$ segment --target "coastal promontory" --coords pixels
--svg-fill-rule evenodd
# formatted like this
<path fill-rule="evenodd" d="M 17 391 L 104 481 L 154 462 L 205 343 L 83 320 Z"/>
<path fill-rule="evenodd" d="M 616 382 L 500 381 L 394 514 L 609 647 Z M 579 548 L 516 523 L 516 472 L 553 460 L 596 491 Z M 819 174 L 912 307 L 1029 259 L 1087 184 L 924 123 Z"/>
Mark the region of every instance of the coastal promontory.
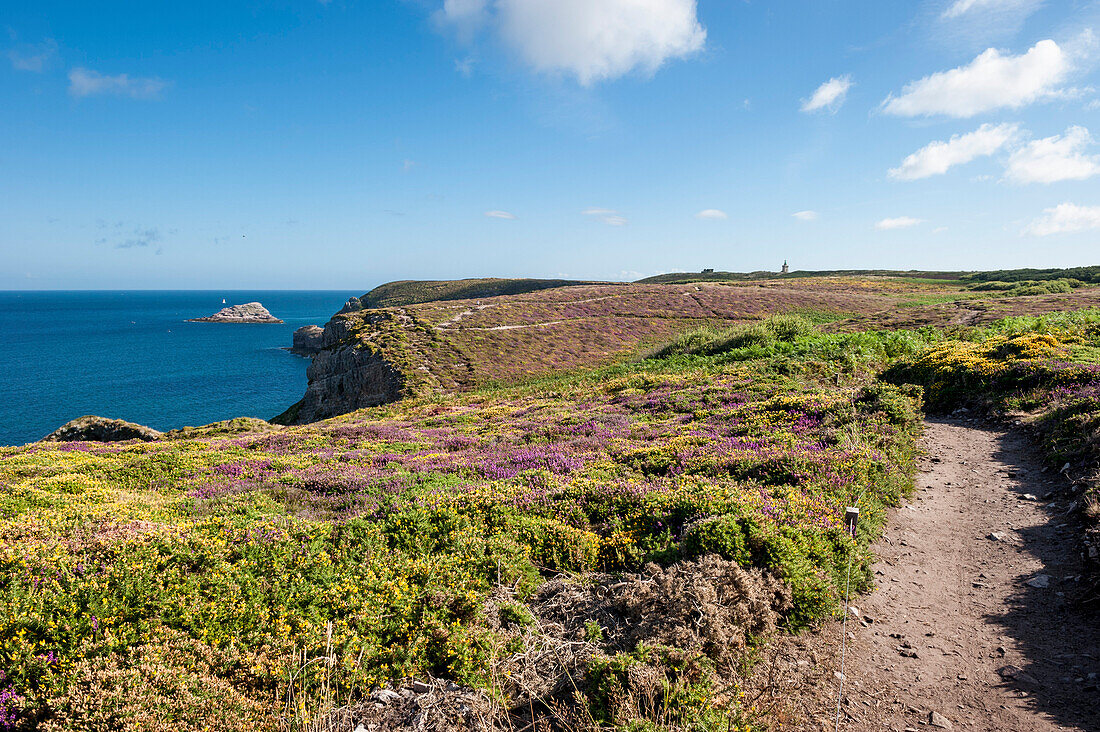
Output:
<path fill-rule="evenodd" d="M 188 319 L 188 322 L 242 323 L 283 323 L 284 321 L 275 317 L 259 302 L 250 302 L 245 304 L 229 306 L 210 316 Z"/>

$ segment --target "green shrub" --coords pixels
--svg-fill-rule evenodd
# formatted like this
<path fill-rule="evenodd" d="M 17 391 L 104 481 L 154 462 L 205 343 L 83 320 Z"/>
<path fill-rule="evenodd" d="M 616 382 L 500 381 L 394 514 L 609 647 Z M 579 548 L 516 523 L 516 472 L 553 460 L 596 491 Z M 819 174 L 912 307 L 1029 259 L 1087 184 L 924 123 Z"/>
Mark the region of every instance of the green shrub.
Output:
<path fill-rule="evenodd" d="M 529 547 L 531 559 L 538 565 L 546 569 L 561 571 L 583 571 L 592 569 L 596 566 L 600 548 L 600 538 L 592 532 L 576 528 L 555 519 L 536 515 L 516 515 L 511 518 L 510 527 L 519 541 Z"/>
<path fill-rule="evenodd" d="M 815 332 L 813 323 L 801 315 L 789 313 L 772 316 L 763 322 L 766 328 L 772 332 L 777 340 L 785 342 L 792 342 L 799 338 L 810 336 Z"/>
<path fill-rule="evenodd" d="M 595 721 L 617 725 L 631 725 L 627 729 L 711 729 L 712 723 L 731 719 L 714 707 L 714 692 L 711 667 L 704 656 L 672 648 L 639 646 L 633 653 L 621 653 L 611 657 L 597 657 L 589 662 L 586 675 L 586 691 L 590 713 Z M 659 722 L 659 727 L 648 726 Z"/>
<path fill-rule="evenodd" d="M 503 603 L 499 608 L 499 618 L 503 626 L 514 626 L 525 627 L 533 625 L 535 621 L 534 617 L 530 611 L 524 606 L 518 603 L 512 602 Z"/>
<path fill-rule="evenodd" d="M 856 404 L 867 411 L 882 413 L 892 424 L 908 427 L 918 423 L 922 415 L 922 406 L 923 390 L 920 386 L 909 384 L 898 386 L 881 382 L 876 382 L 863 388 L 856 398 Z"/>
<path fill-rule="evenodd" d="M 692 558 L 709 554 L 717 554 L 728 560 L 734 561 L 744 567 L 750 566 L 751 561 L 746 538 L 746 521 L 738 515 L 732 513 L 706 519 L 692 526 L 684 536 L 680 545 L 681 552 L 685 558 Z"/>

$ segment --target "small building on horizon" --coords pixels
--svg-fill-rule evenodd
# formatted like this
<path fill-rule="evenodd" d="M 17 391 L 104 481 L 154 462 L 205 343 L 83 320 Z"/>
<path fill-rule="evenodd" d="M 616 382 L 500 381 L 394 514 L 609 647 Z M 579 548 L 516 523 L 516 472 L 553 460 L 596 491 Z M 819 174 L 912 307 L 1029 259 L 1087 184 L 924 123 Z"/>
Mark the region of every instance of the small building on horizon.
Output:
<path fill-rule="evenodd" d="M 789 268 L 788 264 L 786 260 L 784 260 L 781 270 L 780 274 L 788 274 L 789 272 Z"/>

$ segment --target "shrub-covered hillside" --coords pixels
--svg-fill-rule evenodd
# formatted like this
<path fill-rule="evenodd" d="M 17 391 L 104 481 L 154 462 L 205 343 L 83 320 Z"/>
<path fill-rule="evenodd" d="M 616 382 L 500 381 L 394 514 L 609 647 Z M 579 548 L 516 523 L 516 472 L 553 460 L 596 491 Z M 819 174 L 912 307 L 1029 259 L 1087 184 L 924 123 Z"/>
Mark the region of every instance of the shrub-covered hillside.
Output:
<path fill-rule="evenodd" d="M 464 396 L 406 402 L 308 426 L 256 433 L 216 432 L 143 444 L 42 444 L 5 449 L 0 460 L 1 615 L 4 709 L 11 729 L 149 729 L 173 720 L 174 729 L 254 729 L 264 725 L 301 729 L 395 677 L 444 678 L 480 690 L 503 726 L 506 714 L 571 715 L 596 725 L 647 717 L 693 723 L 749 717 L 729 688 L 748 652 L 779 628 L 798 630 L 832 613 L 849 563 L 857 588 L 867 587 L 868 543 L 909 483 L 919 399 L 914 392 L 870 382 L 868 368 L 888 353 L 919 348 L 923 337 L 877 334 L 823 336 L 802 325 L 717 355 L 677 355 Z M 857 501 L 865 514 L 855 542 L 841 529 L 840 509 Z M 659 711 L 643 701 L 664 688 Z M 544 656 L 551 647 L 570 651 L 551 662 Z M 676 592 L 647 593 L 654 582 Z"/>
<path fill-rule="evenodd" d="M 854 593 L 871 588 L 869 543 L 879 535 L 889 508 L 911 489 L 922 403 L 940 411 L 964 405 L 1017 415 L 1037 426 L 1051 459 L 1089 491 L 1096 482 L 1100 449 L 1100 313 L 1092 310 L 1004 320 L 981 327 L 824 333 L 803 315 L 781 315 L 742 325 L 710 325 L 691 330 L 629 362 L 406 400 L 297 428 L 229 422 L 147 443 L 44 443 L 0 451 L 0 730 L 350 730 L 361 721 L 385 729 L 521 729 L 535 718 L 553 729 L 762 730 L 776 721 L 742 696 L 745 675 L 776 633 L 804 632 L 835 612 L 850 577 Z M 562 290 L 511 315 L 538 321 L 548 309 L 581 307 Z M 842 527 L 843 509 L 860 507 L 860 531 L 852 538 Z"/>
<path fill-rule="evenodd" d="M 607 364 L 643 346 L 661 343 L 687 330 L 706 325 L 726 326 L 757 320 L 776 312 L 797 311 L 821 321 L 892 310 L 916 297 L 948 299 L 977 296 L 958 287 L 923 283 L 901 283 L 883 279 L 826 278 L 803 284 L 773 282 L 736 286 L 713 284 L 663 285 L 592 285 L 565 287 L 504 297 L 423 303 L 407 307 L 359 311 L 336 316 L 341 333 L 348 334 L 341 342 L 381 355 L 403 375 L 406 395 L 522 379 L 582 367 Z"/>

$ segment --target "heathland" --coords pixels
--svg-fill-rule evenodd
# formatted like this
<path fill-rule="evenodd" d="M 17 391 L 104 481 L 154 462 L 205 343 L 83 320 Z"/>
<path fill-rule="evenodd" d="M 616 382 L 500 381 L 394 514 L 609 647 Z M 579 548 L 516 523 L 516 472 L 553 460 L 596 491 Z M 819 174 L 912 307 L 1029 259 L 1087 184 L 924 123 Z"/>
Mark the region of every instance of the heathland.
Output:
<path fill-rule="evenodd" d="M 368 354 L 388 365 L 399 399 L 294 427 L 243 419 L 175 432 L 153 442 L 41 443 L 0 451 L 0 730 L 285 730 L 428 729 L 703 730 L 768 729 L 790 714 L 784 703 L 758 704 L 747 694 L 753 667 L 772 642 L 814 629 L 838 612 L 843 592 L 871 589 L 872 548 L 893 508 L 911 492 L 923 413 L 967 408 L 1026 421 L 1056 471 L 1066 465 L 1095 491 L 1100 438 L 1100 292 L 1075 272 L 1044 273 L 850 275 L 624 284 L 564 284 L 536 291 L 421 302 L 397 290 L 395 305 L 335 315 L 328 349 Z M 859 529 L 851 537 L 841 521 L 846 506 L 860 507 Z"/>

